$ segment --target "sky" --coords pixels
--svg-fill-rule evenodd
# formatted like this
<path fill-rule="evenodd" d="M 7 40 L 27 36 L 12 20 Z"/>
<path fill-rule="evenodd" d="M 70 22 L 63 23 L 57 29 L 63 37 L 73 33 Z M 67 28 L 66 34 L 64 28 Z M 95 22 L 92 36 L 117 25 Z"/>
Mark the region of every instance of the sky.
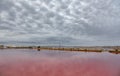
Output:
<path fill-rule="evenodd" d="M 88 46 L 102 46 L 107 45 L 105 46 L 112 45 L 120 45 L 120 12 L 120 0 L 0 0 L 0 43 L 4 43 L 9 44 L 14 43 L 25 44 L 29 44 L 50 45 L 59 45 L 59 44 L 63 45 L 67 45 Z"/>

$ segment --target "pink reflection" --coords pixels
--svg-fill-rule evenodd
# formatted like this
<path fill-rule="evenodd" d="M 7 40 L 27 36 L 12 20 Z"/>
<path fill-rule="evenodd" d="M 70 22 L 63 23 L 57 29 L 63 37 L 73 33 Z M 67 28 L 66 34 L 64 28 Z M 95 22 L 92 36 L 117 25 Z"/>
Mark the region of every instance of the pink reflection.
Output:
<path fill-rule="evenodd" d="M 118 55 L 107 53 L 90 53 L 72 52 L 62 52 L 48 51 L 44 52 L 44 51 L 37 52 L 37 51 L 35 52 L 23 50 L 22 52 L 14 51 L 8 52 L 10 51 L 1 52 L 0 57 L 0 76 L 120 76 L 120 55 Z"/>

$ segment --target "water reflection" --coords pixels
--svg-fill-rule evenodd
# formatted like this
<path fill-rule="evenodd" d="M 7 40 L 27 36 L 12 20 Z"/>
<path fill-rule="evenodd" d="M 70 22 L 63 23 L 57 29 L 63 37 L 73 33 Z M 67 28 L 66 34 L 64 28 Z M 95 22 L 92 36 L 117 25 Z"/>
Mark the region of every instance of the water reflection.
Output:
<path fill-rule="evenodd" d="M 120 74 L 120 55 L 113 54 L 109 53 L 91 53 L 77 52 L 73 52 L 55 51 L 46 51 L 40 50 L 42 51 L 30 50 L 11 50 L 13 49 L 9 50 L 3 49 L 5 50 L 0 50 L 0 76 L 119 76 Z"/>

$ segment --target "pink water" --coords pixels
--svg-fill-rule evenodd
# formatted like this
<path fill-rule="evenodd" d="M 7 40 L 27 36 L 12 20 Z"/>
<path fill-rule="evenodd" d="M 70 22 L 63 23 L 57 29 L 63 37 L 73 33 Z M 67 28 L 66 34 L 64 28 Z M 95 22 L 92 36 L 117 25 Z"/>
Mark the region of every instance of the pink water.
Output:
<path fill-rule="evenodd" d="M 68 52 L 50 51 L 41 51 L 39 52 L 35 50 L 0 50 L 0 76 L 120 76 L 120 55 L 112 54 L 105 52 L 107 53 L 92 53 L 74 52 Z"/>

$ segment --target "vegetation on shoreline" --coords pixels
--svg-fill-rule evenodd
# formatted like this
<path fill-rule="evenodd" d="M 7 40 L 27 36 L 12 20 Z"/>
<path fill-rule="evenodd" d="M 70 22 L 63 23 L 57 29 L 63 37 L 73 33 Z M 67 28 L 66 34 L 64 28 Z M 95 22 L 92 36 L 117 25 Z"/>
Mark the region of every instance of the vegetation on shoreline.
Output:
<path fill-rule="evenodd" d="M 108 52 L 118 54 L 120 54 L 120 51 L 119 46 L 110 46 L 112 47 L 109 46 L 104 47 L 106 46 L 103 47 L 99 47 L 101 46 L 97 47 L 93 46 L 95 47 L 61 47 L 57 46 L 59 47 L 53 46 L 8 46 L 0 45 L 0 49 L 35 49 L 39 51 L 42 50 L 54 50 L 67 51 L 75 51 L 88 52 Z M 107 49 L 105 49 L 106 47 Z M 109 48 L 110 49 L 108 49 L 108 48 Z"/>

